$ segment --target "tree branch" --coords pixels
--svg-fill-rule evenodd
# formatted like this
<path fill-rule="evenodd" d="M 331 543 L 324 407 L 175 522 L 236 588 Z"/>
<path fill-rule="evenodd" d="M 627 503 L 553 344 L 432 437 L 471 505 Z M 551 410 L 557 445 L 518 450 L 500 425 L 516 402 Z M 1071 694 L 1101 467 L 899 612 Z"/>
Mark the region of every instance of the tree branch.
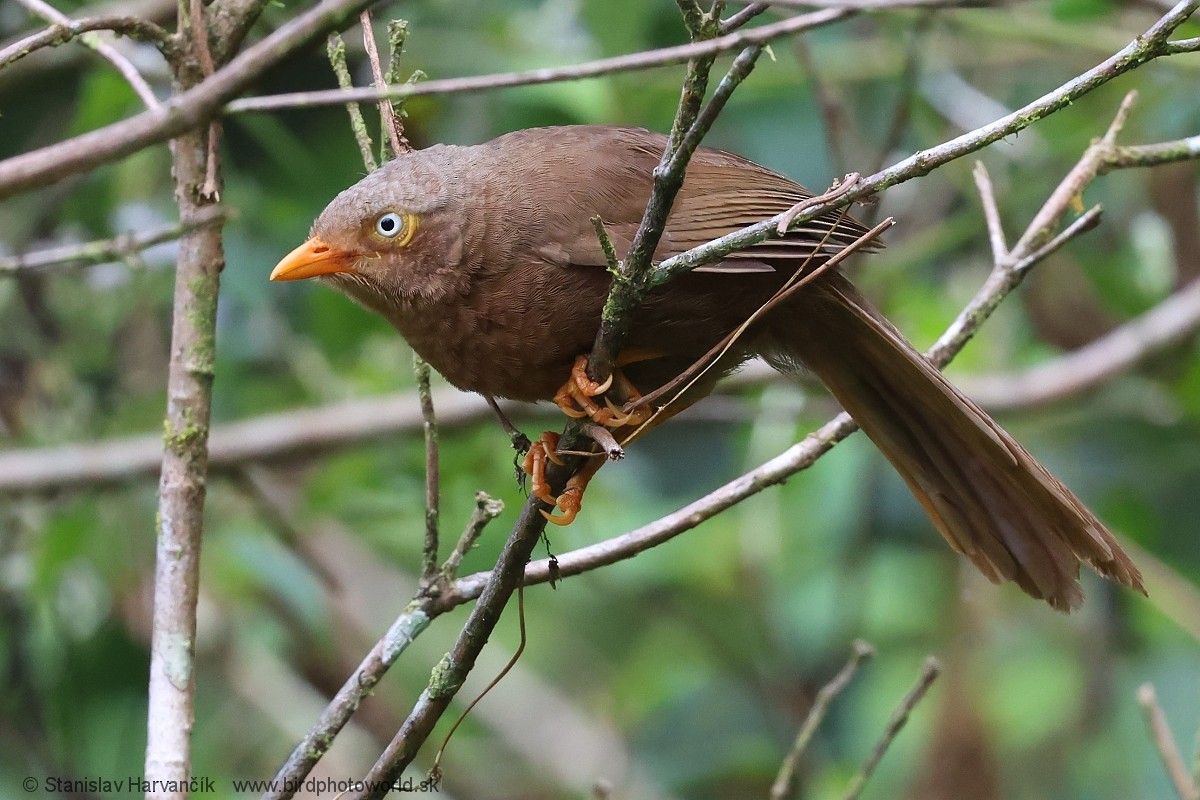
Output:
<path fill-rule="evenodd" d="M 1152 684 L 1146 683 L 1139 688 L 1137 695 L 1138 703 L 1142 706 L 1148 730 L 1180 800 L 1200 800 L 1200 788 L 1195 785 L 1172 736 L 1163 711 L 1157 699 L 1156 693 Z"/>
<path fill-rule="evenodd" d="M 200 84 L 177 95 L 159 108 L 52 145 L 18 155 L 0 162 L 0 199 L 34 188 L 50 184 L 70 175 L 89 170 L 205 124 L 219 113 L 222 106 L 256 80 L 262 73 L 332 29 L 340 28 L 371 0 L 324 0 L 317 7 L 303 12 L 231 60 Z"/>
<path fill-rule="evenodd" d="M 820 689 L 809 711 L 800 727 L 793 743 L 782 763 L 775 781 L 770 791 L 770 800 L 785 800 L 796 795 L 796 771 L 802 757 L 833 702 L 849 684 L 862 662 L 873 656 L 876 651 L 872 645 L 862 640 L 856 640 L 853 645 L 853 652 L 849 660 L 832 680 Z"/>
<path fill-rule="evenodd" d="M 58 246 L 26 254 L 0 258 L 0 276 L 11 275 L 28 270 L 47 270 L 57 268 L 76 268 L 113 262 L 127 258 L 136 253 L 154 246 L 178 239 L 183 235 L 199 228 L 222 223 L 230 217 L 230 209 L 217 206 L 209 206 L 199 210 L 186 224 L 181 222 L 144 232 L 132 233 L 112 239 Z"/>
<path fill-rule="evenodd" d="M 868 759 L 852 779 L 843 800 L 857 800 L 868 781 L 892 742 L 907 722 L 912 711 L 923 698 L 932 684 L 940 674 L 941 666 L 937 659 L 930 655 L 926 660 L 916 683 L 903 699 L 890 718 L 880 739 Z"/>
<path fill-rule="evenodd" d="M 0 51 L 0 69 L 5 67 L 41 49 L 65 44 L 86 33 L 96 31 L 110 31 L 118 35 L 155 45 L 168 61 L 173 59 L 177 50 L 175 40 L 163 28 L 145 19 L 129 16 L 100 16 L 59 22 L 44 30 L 17 41 Z"/>
<path fill-rule="evenodd" d="M 122 76 L 150 111 L 156 109 L 160 104 L 153 90 L 129 60 L 120 52 L 93 34 L 81 34 L 80 41 L 108 61 Z M 43 0 L 17 0 L 17 2 L 44 19 L 69 30 L 74 22 Z"/>
<path fill-rule="evenodd" d="M 302 92 L 242 99 L 228 103 L 225 113 L 259 112 L 287 108 L 343 104 L 349 102 L 373 102 L 385 97 L 391 99 L 472 92 L 601 77 L 617 73 L 680 64 L 694 58 L 737 50 L 753 44 L 764 44 L 774 39 L 825 25 L 852 16 L 853 11 L 834 9 L 796 16 L 783 21 L 699 42 L 613 57 L 570 66 L 390 85 L 384 90 L 362 87 L 351 91 L 333 90 Z"/>
<path fill-rule="evenodd" d="M 1029 104 L 987 125 L 932 148 L 921 151 L 859 182 L 855 188 L 837 200 L 810 208 L 790 222 L 795 225 L 815 218 L 890 187 L 927 174 L 934 169 L 1026 128 L 1035 122 L 1065 107 L 1094 89 L 1157 57 L 1170 54 L 1167 45 L 1169 35 L 1200 7 L 1200 0 L 1182 0 L 1143 34 L 1100 64 Z M 785 215 L 781 214 L 665 260 L 655 267 L 652 285 L 662 285 L 683 272 L 718 261 L 730 254 L 778 235 L 777 225 Z"/>
<path fill-rule="evenodd" d="M 216 313 L 220 273 L 225 261 L 220 227 L 198 225 L 196 219 L 209 214 L 216 195 L 203 192 L 207 173 L 213 181 L 218 180 L 216 153 L 211 150 L 206 131 L 191 131 L 175 140 L 172 150 L 175 192 L 181 223 L 193 229 L 181 238 L 176 270 L 172 332 L 157 519 L 157 540 L 149 684 L 147 738 L 144 774 L 153 787 L 146 797 L 185 800 L 191 771 L 190 737 L 194 718 L 194 665 L 200 558 L 207 482 L 208 440 L 215 361 Z M 185 87 L 201 78 L 204 71 L 186 37 L 176 67 L 176 82 Z M 204 36 L 204 29 L 190 29 L 190 36 Z"/>

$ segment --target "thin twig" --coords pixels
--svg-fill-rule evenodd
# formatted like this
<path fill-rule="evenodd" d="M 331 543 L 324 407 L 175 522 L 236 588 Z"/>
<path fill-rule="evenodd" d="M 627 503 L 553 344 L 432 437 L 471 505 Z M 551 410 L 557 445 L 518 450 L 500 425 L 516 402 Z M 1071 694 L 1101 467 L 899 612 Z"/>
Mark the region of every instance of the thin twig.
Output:
<path fill-rule="evenodd" d="M 624 458 L 625 452 L 608 428 L 594 423 L 588 423 L 583 426 L 584 433 L 596 442 L 609 460 L 616 461 Z"/>
<path fill-rule="evenodd" d="M 361 110 L 357 102 L 346 102 L 345 107 L 350 119 L 350 125 L 364 165 L 368 173 L 373 171 L 378 167 L 374 156 L 372 142 Z M 327 46 L 327 55 L 333 69 L 338 85 L 344 89 L 352 89 L 353 83 L 346 60 L 346 45 L 340 34 L 335 33 L 330 35 Z"/>
<path fill-rule="evenodd" d="M 1148 167 L 1200 158 L 1200 135 L 1177 140 L 1146 145 L 1124 146 L 1112 146 L 1102 156 L 1098 174 L 1102 175 L 1117 169 Z"/>
<path fill-rule="evenodd" d="M 1010 135 L 1067 106 L 1079 97 L 1153 58 L 1163 55 L 1166 38 L 1200 6 L 1200 0 L 1181 0 L 1174 8 L 1123 49 L 1100 64 L 1029 104 L 995 121 L 935 147 L 921 151 L 861 181 L 856 188 L 838 201 L 813 208 L 796 218 L 793 224 L 800 224 L 834 210 L 838 206 L 862 199 L 879 191 L 925 174 L 938 167 Z M 774 235 L 782 214 L 662 261 L 655 269 L 651 282 L 656 286 L 664 284 L 682 272 L 719 261 L 733 252 L 764 241 Z"/>
<path fill-rule="evenodd" d="M 346 102 L 374 102 L 384 96 L 394 100 L 409 97 L 466 93 L 594 78 L 627 72 L 681 64 L 693 58 L 724 53 L 836 22 L 855 14 L 852 10 L 831 9 L 797 16 L 778 22 L 732 33 L 706 41 L 650 50 L 566 66 L 391 85 L 384 91 L 373 88 L 359 88 L 352 91 L 324 90 L 245 98 L 229 102 L 224 109 L 229 114 L 270 111 L 278 109 L 342 104 Z"/>
<path fill-rule="evenodd" d="M 890 718 L 880 738 L 871 754 L 852 779 L 844 795 L 844 800 L 857 800 L 871 776 L 894 739 L 907 722 L 912 711 L 923 698 L 932 684 L 941 673 L 941 666 L 937 659 L 931 656 L 926 659 L 916 684 L 908 692 Z"/>
<path fill-rule="evenodd" d="M 421 580 L 426 583 L 434 581 L 438 575 L 437 562 L 439 547 L 440 481 L 440 466 L 438 426 L 430 384 L 430 367 L 421 357 L 413 352 L 413 366 L 420 402 L 424 440 L 425 480 L 425 528 Z"/>
<path fill-rule="evenodd" d="M 667 406 L 684 393 L 709 370 L 719 363 L 740 336 L 758 319 L 794 295 L 801 289 L 861 249 L 868 246 L 894 224 L 894 219 L 889 217 L 830 257 L 822 261 L 810 271 L 808 258 L 780 289 L 732 331 L 699 359 L 678 375 L 662 386 L 627 404 L 623 410 L 628 411 L 655 403 L 664 396 L 674 393 Z M 644 423 L 642 427 L 650 424 L 666 406 L 659 406 L 652 417 Z M 815 251 L 822 249 L 826 242 L 822 239 Z M 833 233 L 835 226 L 829 226 L 826 237 Z"/>
<path fill-rule="evenodd" d="M 389 60 L 387 72 L 382 85 L 389 85 L 399 82 L 401 57 L 408 34 L 408 22 L 402 19 L 392 19 L 386 24 L 389 46 Z M 396 138 L 397 153 L 413 151 L 413 147 L 406 137 L 403 119 L 405 115 L 402 100 L 392 114 L 392 128 Z M 414 82 L 425 74 L 417 70 L 409 77 L 409 82 Z"/>
<path fill-rule="evenodd" d="M 797 203 L 778 217 L 775 234 L 781 237 L 785 235 L 797 217 L 812 208 L 833 202 L 854 190 L 860 184 L 861 176 L 857 173 L 852 172 L 845 175 L 842 179 L 835 181 L 831 188 L 824 193 L 807 198 Z"/>
<path fill-rule="evenodd" d="M 159 108 L 160 104 L 153 90 L 129 60 L 115 48 L 103 41 L 94 33 L 80 34 L 80 42 L 92 49 L 111 64 L 122 76 L 142 101 L 145 106 L 152 111 Z M 35 14 L 52 23 L 71 28 L 73 21 L 43 0 L 16 0 L 22 5 Z"/>
<path fill-rule="evenodd" d="M 186 223 L 176 223 L 148 231 L 128 234 L 111 239 L 100 240 L 79 244 L 63 245 L 16 256 L 0 257 L 0 276 L 11 275 L 27 270 L 47 270 L 61 268 L 77 268 L 109 263 L 126 259 L 133 254 L 157 245 L 176 240 L 185 234 L 198 228 L 222 223 L 230 217 L 230 209 L 219 206 L 207 206 Z"/>
<path fill-rule="evenodd" d="M 376 88 L 386 88 L 386 82 L 374 35 L 371 15 L 369 7 L 361 11 L 359 20 L 361 25 L 364 44 Z M 381 98 L 378 102 L 381 126 L 391 146 L 392 155 L 404 152 L 400 132 L 397 125 L 397 117 L 390 98 Z M 380 160 L 387 161 L 386 157 Z"/>
<path fill-rule="evenodd" d="M 1153 684 L 1147 683 L 1138 688 L 1137 699 L 1143 710 L 1148 731 L 1164 765 L 1180 800 L 1200 800 L 1200 792 L 1184 762 L 1172 735 L 1164 713 L 1157 699 Z"/>
<path fill-rule="evenodd" d="M 376 685 L 412 642 L 427 628 L 434 618 L 449 609 L 438 600 L 444 592 L 446 581 L 453 580 L 463 559 L 482 534 L 486 525 L 503 511 L 504 502 L 490 498 L 486 493 L 478 492 L 472 515 L 454 550 L 440 569 L 441 580 L 434 584 L 419 587 L 417 593 L 338 691 L 309 731 L 297 744 L 271 783 L 271 790 L 263 794 L 263 800 L 287 800 L 293 796 L 313 767 L 324 755 L 365 698 L 371 695 Z"/>
<path fill-rule="evenodd" d="M 1048 200 L 1042 207 L 1012 249 L 1014 254 L 1028 253 L 1050 239 L 1059 221 L 1081 195 L 1086 187 L 1097 177 L 1103 154 L 1114 146 L 1116 136 L 1124 126 L 1138 93 L 1132 91 L 1126 94 L 1104 136 L 1094 142 L 1058 185 Z"/>
<path fill-rule="evenodd" d="M 630 311 L 638 305 L 650 288 L 648 277 L 655 272 L 650 261 L 660 239 L 675 196 L 682 184 L 689 159 L 733 91 L 753 68 L 763 48 L 760 44 L 742 50 L 718 86 L 707 106 L 700 111 L 699 104 L 707 78 L 706 71 L 711 59 L 691 63 L 670 139 L 653 177 L 653 188 L 644 214 L 618 275 L 614 277 L 604 308 L 588 365 L 589 374 L 593 380 L 602 380 L 611 373 L 627 332 Z"/>
<path fill-rule="evenodd" d="M 220 114 L 223 104 L 252 84 L 267 70 L 343 23 L 347 15 L 354 14 L 372 0 L 325 0 L 317 6 L 300 12 L 289 21 L 224 64 L 209 78 L 175 95 L 161 107 L 66 140 L 0 161 L 0 199 L 25 190 L 47 185 L 73 174 L 88 170 L 138 151 L 154 143 L 166 141 L 207 122 Z"/>
<path fill-rule="evenodd" d="M 727 18 L 721 21 L 719 28 L 719 32 L 723 35 L 731 32 L 743 26 L 752 19 L 765 11 L 769 10 L 769 4 L 760 2 L 751 3 Z"/>
<path fill-rule="evenodd" d="M 1165 52 L 1170 55 L 1192 53 L 1200 51 L 1200 37 L 1194 37 L 1189 39 L 1184 39 L 1171 41 L 1166 44 Z"/>
<path fill-rule="evenodd" d="M 136 17 L 124 16 L 97 16 L 55 23 L 51 27 L 17 41 L 0 51 L 0 68 L 5 67 L 41 49 L 65 44 L 86 33 L 97 31 L 110 31 L 116 34 L 155 45 L 168 60 L 172 60 L 176 52 L 175 41 L 165 30 L 151 21 Z"/>
<path fill-rule="evenodd" d="M 189 0 L 189 17 L 192 33 L 191 39 L 195 48 L 198 62 L 206 79 L 216 70 L 209 44 L 209 33 L 202 0 Z M 205 176 L 200 192 L 202 197 L 215 201 L 219 200 L 219 187 L 217 181 L 217 152 L 222 128 L 219 120 L 214 119 L 209 122 L 207 136 L 207 154 Z"/>
<path fill-rule="evenodd" d="M 620 263 L 614 246 L 608 234 L 601 217 L 597 215 L 591 218 L 596 233 L 606 260 L 606 265 L 609 273 L 615 277 L 620 274 Z"/>
<path fill-rule="evenodd" d="M 463 558 L 476 544 L 487 524 L 498 516 L 504 509 L 504 501 L 490 497 L 487 493 L 481 491 L 476 494 L 473 512 L 464 530 L 450 555 L 438 570 L 443 581 L 450 581 L 455 579 Z"/>
<path fill-rule="evenodd" d="M 783 800 L 795 796 L 797 787 L 796 774 L 800 761 L 833 702 L 849 684 L 862 662 L 873 656 L 875 651 L 872 645 L 862 640 L 856 640 L 853 645 L 853 651 L 848 661 L 833 679 L 819 690 L 801 726 L 789 751 L 785 757 L 770 792 L 770 800 Z"/>
<path fill-rule="evenodd" d="M 1009 263 L 1009 253 L 992 182 L 983 162 L 977 161 L 973 170 L 973 176 L 980 196 L 993 257 L 993 264 Z"/>
<path fill-rule="evenodd" d="M 477 658 L 516 588 L 523 583 L 525 567 L 533 550 L 543 533 L 547 521 L 539 512 L 539 504 L 531 501 L 526 503 L 460 634 L 451 649 L 434 669 L 429 685 L 424 689 L 401 727 L 365 778 L 366 790 L 357 796 L 364 798 L 381 798 L 415 756 L 475 665 Z"/>

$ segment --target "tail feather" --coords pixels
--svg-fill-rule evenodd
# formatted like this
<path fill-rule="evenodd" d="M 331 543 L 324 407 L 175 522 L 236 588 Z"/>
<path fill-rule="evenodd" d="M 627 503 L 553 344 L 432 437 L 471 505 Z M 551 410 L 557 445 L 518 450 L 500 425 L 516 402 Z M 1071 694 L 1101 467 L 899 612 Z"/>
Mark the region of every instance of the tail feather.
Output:
<path fill-rule="evenodd" d="M 954 387 L 840 275 L 834 274 L 811 285 L 765 320 L 764 355 L 781 367 L 799 361 L 815 373 L 891 462 L 951 546 L 972 561 L 992 582 L 1013 581 L 1029 594 L 1063 611 L 1080 606 L 1079 566 L 1082 561 L 1101 574 L 1144 593 L 1140 572 L 1104 525 L 1069 490 L 975 404 Z"/>

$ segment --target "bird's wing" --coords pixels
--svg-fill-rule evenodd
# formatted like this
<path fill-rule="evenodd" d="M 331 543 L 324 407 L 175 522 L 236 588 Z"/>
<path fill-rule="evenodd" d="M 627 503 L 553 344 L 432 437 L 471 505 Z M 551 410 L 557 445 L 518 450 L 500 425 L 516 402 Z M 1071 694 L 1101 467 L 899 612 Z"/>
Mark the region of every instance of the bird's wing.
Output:
<path fill-rule="evenodd" d="M 704 150 L 697 152 L 669 216 L 665 232 L 654 255 L 657 262 L 785 212 L 812 194 L 784 177 L 734 155 L 718 151 Z M 712 272 L 757 272 L 774 270 L 767 261 L 805 259 L 818 252 L 833 255 L 865 233 L 867 229 L 843 211 L 839 211 L 805 223 L 782 238 L 773 238 L 732 254 L 725 261 L 696 270 Z M 581 216 L 572 235 L 558 239 L 542 254 L 550 261 L 577 266 L 604 266 L 606 261 L 590 216 L 600 215 L 619 259 L 626 256 L 634 238 L 645 204 L 644 194 L 631 192 L 634 197 L 620 198 L 620 202 L 605 202 L 605 198 L 595 199 L 602 207 Z"/>

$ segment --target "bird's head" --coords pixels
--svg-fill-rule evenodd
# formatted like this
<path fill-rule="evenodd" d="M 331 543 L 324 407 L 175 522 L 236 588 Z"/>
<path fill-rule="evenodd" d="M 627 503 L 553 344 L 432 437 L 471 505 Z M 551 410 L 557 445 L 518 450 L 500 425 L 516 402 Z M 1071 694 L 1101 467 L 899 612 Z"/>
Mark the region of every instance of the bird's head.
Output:
<path fill-rule="evenodd" d="M 283 258 L 270 274 L 271 281 L 321 277 L 357 300 L 386 314 L 423 300 L 431 301 L 456 290 L 456 278 L 463 255 L 463 220 L 447 151 L 452 148 L 437 147 L 399 156 L 338 195 L 319 216 L 312 227 L 310 239 Z"/>

